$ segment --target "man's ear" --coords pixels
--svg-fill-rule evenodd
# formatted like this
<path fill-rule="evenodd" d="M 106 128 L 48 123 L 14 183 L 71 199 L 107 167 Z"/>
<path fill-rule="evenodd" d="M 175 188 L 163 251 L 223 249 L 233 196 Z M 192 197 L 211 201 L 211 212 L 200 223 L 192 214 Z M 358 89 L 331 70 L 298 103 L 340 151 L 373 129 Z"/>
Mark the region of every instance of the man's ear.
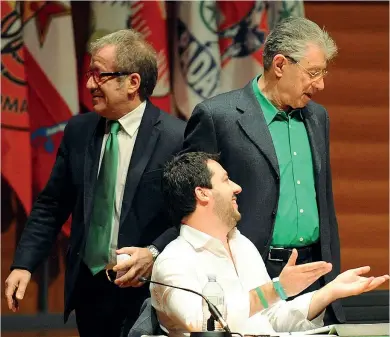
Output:
<path fill-rule="evenodd" d="M 202 203 L 206 203 L 208 202 L 210 198 L 210 194 L 208 189 L 205 189 L 200 187 L 196 187 L 195 190 L 195 195 L 199 202 Z"/>
<path fill-rule="evenodd" d="M 282 77 L 284 71 L 284 67 L 287 63 L 287 60 L 285 56 L 281 54 L 278 54 L 274 56 L 272 66 L 273 70 L 275 74 L 278 78 Z"/>
<path fill-rule="evenodd" d="M 141 80 L 140 75 L 137 73 L 133 73 L 129 75 L 128 74 L 126 81 L 127 91 L 129 95 L 134 95 L 134 93 L 138 92 L 139 88 L 140 88 Z"/>

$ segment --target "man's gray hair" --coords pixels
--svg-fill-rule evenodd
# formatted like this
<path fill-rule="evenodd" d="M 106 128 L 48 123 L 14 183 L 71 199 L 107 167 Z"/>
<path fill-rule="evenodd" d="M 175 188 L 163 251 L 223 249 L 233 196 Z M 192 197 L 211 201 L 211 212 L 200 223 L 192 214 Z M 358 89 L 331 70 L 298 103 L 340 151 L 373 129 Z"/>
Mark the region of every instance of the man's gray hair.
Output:
<path fill-rule="evenodd" d="M 325 30 L 320 28 L 317 24 L 303 17 L 289 17 L 280 22 L 270 33 L 265 42 L 263 57 L 264 71 L 270 70 L 274 56 L 278 54 L 282 54 L 290 57 L 297 61 L 301 60 L 305 55 L 308 44 L 312 43 L 320 47 L 325 52 L 326 61 L 332 60 L 337 54 L 337 47 L 334 41 Z"/>
<path fill-rule="evenodd" d="M 123 29 L 104 36 L 90 43 L 89 50 L 92 56 L 105 46 L 112 45 L 116 46 L 115 61 L 115 71 L 118 71 L 132 73 L 138 73 L 141 78 L 141 84 L 139 90 L 140 98 L 143 100 L 151 96 L 155 87 L 157 81 L 158 73 L 156 52 L 153 48 L 143 37 L 139 32 L 131 29 Z"/>

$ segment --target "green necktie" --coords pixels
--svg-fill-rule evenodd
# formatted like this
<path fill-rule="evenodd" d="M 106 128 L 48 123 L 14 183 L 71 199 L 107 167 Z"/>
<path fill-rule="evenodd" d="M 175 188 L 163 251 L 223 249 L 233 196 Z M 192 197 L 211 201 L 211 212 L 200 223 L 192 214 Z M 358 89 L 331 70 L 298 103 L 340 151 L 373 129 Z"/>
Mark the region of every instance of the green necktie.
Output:
<path fill-rule="evenodd" d="M 119 121 L 111 121 L 110 133 L 107 139 L 99 173 L 96 188 L 91 219 L 84 257 L 84 261 L 94 275 L 104 269 L 109 262 L 110 252 L 111 233 L 115 203 L 115 196 L 118 162 L 118 141 L 117 136 L 120 126 Z"/>

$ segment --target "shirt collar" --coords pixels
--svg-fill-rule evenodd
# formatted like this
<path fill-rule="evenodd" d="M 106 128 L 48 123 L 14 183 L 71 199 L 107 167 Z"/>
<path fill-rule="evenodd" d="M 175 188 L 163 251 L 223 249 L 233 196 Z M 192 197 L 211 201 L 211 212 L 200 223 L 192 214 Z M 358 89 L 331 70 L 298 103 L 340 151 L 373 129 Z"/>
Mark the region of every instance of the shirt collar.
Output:
<path fill-rule="evenodd" d="M 122 130 L 123 130 L 132 138 L 135 134 L 139 127 L 146 107 L 146 101 L 144 101 L 136 108 L 120 118 L 118 121 L 120 123 Z"/>
<path fill-rule="evenodd" d="M 225 250 L 221 241 L 211 236 L 188 225 L 182 224 L 180 230 L 180 236 L 194 247 L 195 251 L 196 250 L 206 249 L 218 255 L 222 255 Z M 235 226 L 228 234 L 229 241 L 234 240 L 240 232 Z"/>
<path fill-rule="evenodd" d="M 258 81 L 261 76 L 260 74 L 259 76 L 254 78 L 252 82 L 252 87 L 255 95 L 259 103 L 264 115 L 267 125 L 271 124 L 277 116 L 281 118 L 286 119 L 288 115 L 283 111 L 279 111 L 271 102 L 268 98 L 264 96 L 264 95 L 259 88 Z M 291 116 L 302 120 L 302 114 L 301 109 L 296 109 L 291 112 Z"/>

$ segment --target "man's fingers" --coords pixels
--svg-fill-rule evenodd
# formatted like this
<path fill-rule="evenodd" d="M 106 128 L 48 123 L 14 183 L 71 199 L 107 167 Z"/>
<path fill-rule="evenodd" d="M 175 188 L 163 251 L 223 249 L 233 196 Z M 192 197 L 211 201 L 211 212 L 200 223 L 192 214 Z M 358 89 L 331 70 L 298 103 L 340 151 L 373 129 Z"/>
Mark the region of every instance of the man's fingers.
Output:
<path fill-rule="evenodd" d="M 8 308 L 13 311 L 15 311 L 16 307 L 14 297 L 15 292 L 17 288 L 17 284 L 8 280 L 6 280 L 5 284 L 6 288 L 5 291 L 5 295 L 7 300 Z"/>
<path fill-rule="evenodd" d="M 19 287 L 18 285 L 17 290 L 15 296 L 17 300 L 21 300 L 25 297 L 24 296 L 26 290 L 27 284 L 28 282 L 21 280 L 19 283 Z"/>
<path fill-rule="evenodd" d="M 364 292 L 368 291 L 368 289 L 374 278 L 375 277 L 371 277 L 369 278 L 362 278 L 358 283 L 358 287 L 357 291 L 355 291 L 354 295 L 358 295 Z"/>
<path fill-rule="evenodd" d="M 119 278 L 115 280 L 115 284 L 120 285 L 128 283 L 131 283 L 137 274 L 138 271 L 133 269 L 130 269 L 128 272 Z"/>
<path fill-rule="evenodd" d="M 313 283 L 321 277 L 331 271 L 331 268 L 330 268 L 326 266 L 325 267 L 316 269 L 311 272 L 311 274 L 310 279 L 312 280 L 312 284 Z"/>
<path fill-rule="evenodd" d="M 16 302 L 14 298 L 14 294 L 10 295 L 11 296 L 6 295 L 8 307 L 10 310 L 15 311 L 16 309 Z"/>
<path fill-rule="evenodd" d="M 323 261 L 319 261 L 317 262 L 313 262 L 300 265 L 296 266 L 297 271 L 301 272 L 308 273 L 319 270 L 323 269 L 324 270 L 328 270 L 329 268 L 329 272 L 332 268 L 332 264 Z"/>
<path fill-rule="evenodd" d="M 294 248 L 292 251 L 291 256 L 290 256 L 288 261 L 286 265 L 287 266 L 295 266 L 298 256 L 298 253 L 296 249 Z"/>
<path fill-rule="evenodd" d="M 373 290 L 388 280 L 387 279 L 385 276 L 380 276 L 382 277 L 377 277 L 375 278 L 370 282 L 365 290 L 365 292 L 367 292 Z"/>
<path fill-rule="evenodd" d="M 352 270 L 356 275 L 360 275 L 368 273 L 370 270 L 370 266 L 364 266 L 362 267 L 361 267 L 353 269 Z"/>
<path fill-rule="evenodd" d="M 130 287 L 137 288 L 142 286 L 145 284 L 142 282 L 140 282 L 136 280 L 135 280 L 131 282 L 130 281 L 125 283 L 123 283 L 118 286 L 121 288 L 125 288 Z"/>
<path fill-rule="evenodd" d="M 116 272 L 120 270 L 131 269 L 135 263 L 136 262 L 135 259 L 129 259 L 129 260 L 121 262 L 117 264 L 113 267 L 113 272 L 114 270 Z"/>
<path fill-rule="evenodd" d="M 126 254 L 131 255 L 135 253 L 138 248 L 136 247 L 123 247 L 123 248 L 116 250 L 116 252 L 118 255 L 121 254 Z"/>

